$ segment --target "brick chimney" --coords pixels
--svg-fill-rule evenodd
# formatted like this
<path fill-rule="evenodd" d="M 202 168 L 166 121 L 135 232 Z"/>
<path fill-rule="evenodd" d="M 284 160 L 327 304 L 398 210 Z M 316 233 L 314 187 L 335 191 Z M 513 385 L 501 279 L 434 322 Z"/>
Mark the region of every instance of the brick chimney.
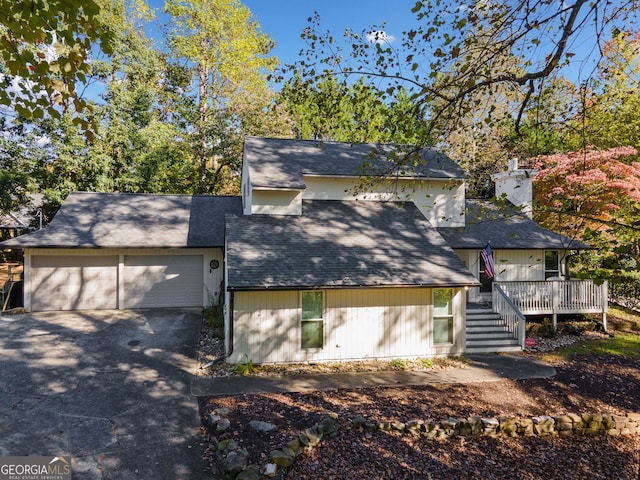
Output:
<path fill-rule="evenodd" d="M 498 198 L 505 195 L 507 200 L 517 206 L 522 208 L 522 212 L 530 218 L 532 217 L 533 203 L 532 180 L 538 170 L 530 169 L 518 169 L 518 158 L 509 159 L 508 167 L 508 171 L 494 174 L 491 177 L 495 184 L 495 196 Z"/>

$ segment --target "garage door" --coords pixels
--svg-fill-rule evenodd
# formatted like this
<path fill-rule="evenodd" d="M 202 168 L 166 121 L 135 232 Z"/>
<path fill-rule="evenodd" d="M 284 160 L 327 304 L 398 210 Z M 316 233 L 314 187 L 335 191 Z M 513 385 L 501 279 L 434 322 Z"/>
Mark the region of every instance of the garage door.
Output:
<path fill-rule="evenodd" d="M 124 286 L 124 308 L 196 307 L 203 306 L 203 257 L 199 255 L 125 255 L 123 278 Z"/>
<path fill-rule="evenodd" d="M 33 256 L 31 260 L 31 286 L 32 310 L 36 311 L 51 310 L 70 310 L 113 309 L 117 308 L 117 274 L 118 256 L 48 256 Z"/>

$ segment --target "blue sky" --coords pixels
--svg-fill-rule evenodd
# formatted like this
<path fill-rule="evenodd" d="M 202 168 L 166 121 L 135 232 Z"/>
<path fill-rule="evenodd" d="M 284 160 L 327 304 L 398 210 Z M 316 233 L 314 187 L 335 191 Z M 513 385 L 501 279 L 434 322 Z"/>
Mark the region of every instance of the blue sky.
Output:
<path fill-rule="evenodd" d="M 386 32 L 398 39 L 415 19 L 410 9 L 415 5 L 415 1 L 360 0 L 244 0 L 243 4 L 247 6 L 261 25 L 263 31 L 271 36 L 277 44 L 274 53 L 282 63 L 293 63 L 298 57 L 298 53 L 305 45 L 299 36 L 308 24 L 307 19 L 317 11 L 320 15 L 322 29 L 331 31 L 336 37 L 341 36 L 345 29 L 349 28 L 356 32 L 361 32 L 374 25 L 386 24 Z"/>
<path fill-rule="evenodd" d="M 406 30 L 414 19 L 411 9 L 416 3 L 412 0 L 402 0 L 394 2 L 386 0 L 240 0 L 250 10 L 259 23 L 263 32 L 269 35 L 276 43 L 276 48 L 272 53 L 284 64 L 295 62 L 298 58 L 298 52 L 306 46 L 299 37 L 308 24 L 307 19 L 317 11 L 320 15 L 322 30 L 330 30 L 335 37 L 341 36 L 347 27 L 357 32 L 368 30 L 370 26 L 386 23 L 388 33 L 399 39 L 403 30 Z M 149 4 L 155 9 L 157 14 L 161 16 L 164 0 L 148 0 Z M 161 32 L 151 25 L 148 33 L 153 36 Z"/>
<path fill-rule="evenodd" d="M 418 22 L 411 10 L 416 0 L 240 0 L 250 10 L 259 23 L 264 33 L 268 34 L 276 43 L 276 47 L 272 54 L 277 56 L 282 65 L 294 63 L 298 58 L 298 53 L 307 45 L 300 39 L 300 35 L 308 24 L 307 19 L 317 11 L 320 15 L 322 31 L 328 30 L 337 38 L 341 38 L 345 29 L 349 28 L 355 32 L 360 33 L 374 26 L 385 24 L 386 33 L 394 37 L 399 45 L 403 32 L 411 29 Z M 569 46 L 579 56 L 585 52 L 594 50 L 595 39 L 588 33 L 573 40 L 578 44 Z M 578 64 L 563 72 L 576 84 L 592 71 L 594 63 L 590 62 L 581 69 Z M 165 0 L 147 0 L 160 15 Z M 150 35 L 159 34 L 159 29 L 151 27 Z"/>

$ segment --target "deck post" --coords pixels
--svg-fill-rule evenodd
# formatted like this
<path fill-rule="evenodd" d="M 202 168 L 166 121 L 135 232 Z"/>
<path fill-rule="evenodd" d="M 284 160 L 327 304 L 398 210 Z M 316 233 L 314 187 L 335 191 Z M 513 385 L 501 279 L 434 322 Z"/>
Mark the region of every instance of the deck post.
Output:
<path fill-rule="evenodd" d="M 559 307 L 560 297 L 560 281 L 552 281 L 552 303 L 551 301 L 552 307 L 552 321 L 553 333 L 557 332 L 557 320 Z"/>
<path fill-rule="evenodd" d="M 608 282 L 606 279 L 601 286 L 601 291 L 602 313 L 602 320 L 603 326 L 605 333 L 607 330 L 607 323 L 608 301 Z"/>

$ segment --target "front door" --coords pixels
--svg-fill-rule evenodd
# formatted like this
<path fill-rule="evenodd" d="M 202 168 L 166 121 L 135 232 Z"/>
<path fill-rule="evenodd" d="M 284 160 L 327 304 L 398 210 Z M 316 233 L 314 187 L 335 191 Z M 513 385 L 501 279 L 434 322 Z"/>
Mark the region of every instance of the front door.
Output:
<path fill-rule="evenodd" d="M 479 272 L 478 280 L 481 282 L 481 286 L 479 290 L 481 300 L 485 302 L 491 302 L 492 298 L 492 284 L 494 280 L 494 277 L 488 277 L 485 272 L 485 262 L 481 254 L 478 254 L 478 258 Z"/>

